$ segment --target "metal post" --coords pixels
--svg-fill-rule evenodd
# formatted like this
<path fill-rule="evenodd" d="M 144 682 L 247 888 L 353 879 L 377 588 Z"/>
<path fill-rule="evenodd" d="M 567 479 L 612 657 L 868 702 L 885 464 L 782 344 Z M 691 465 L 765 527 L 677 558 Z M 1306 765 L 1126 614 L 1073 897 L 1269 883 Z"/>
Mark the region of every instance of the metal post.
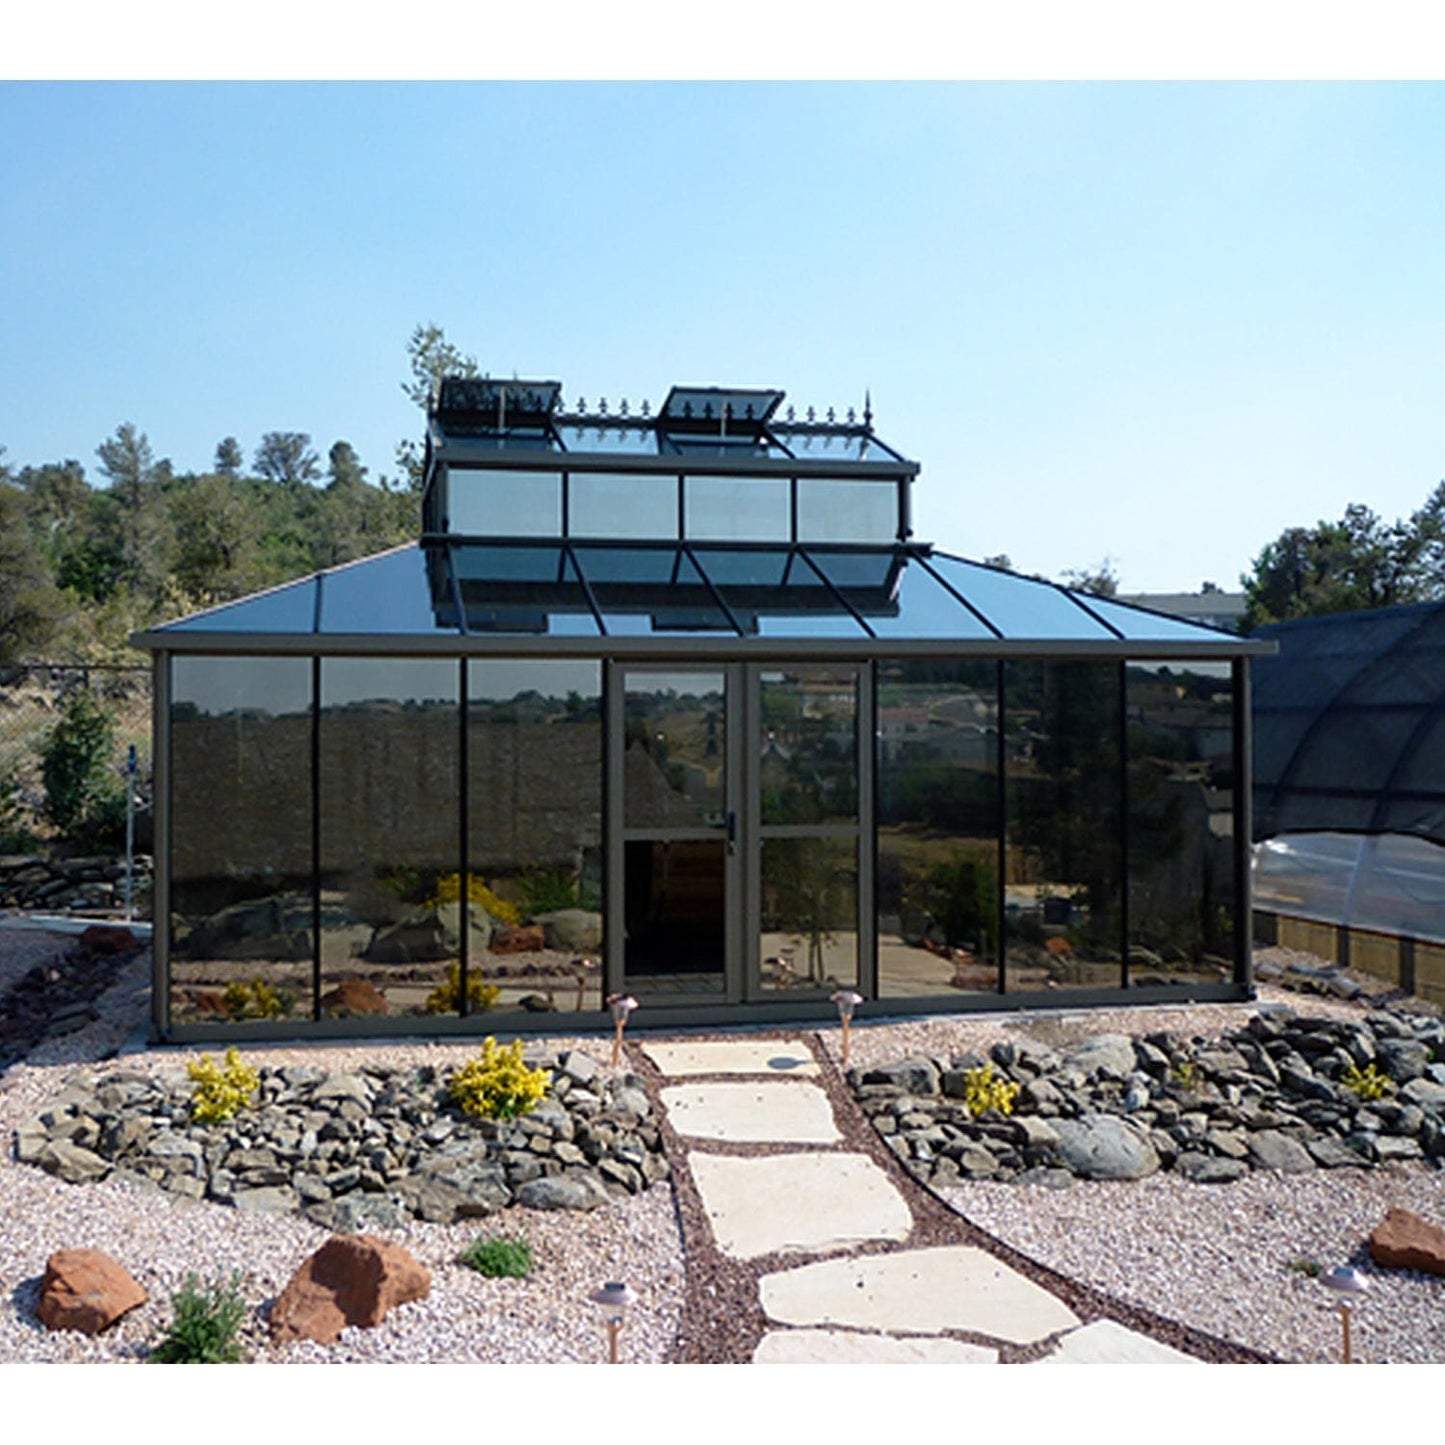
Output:
<path fill-rule="evenodd" d="M 137 761 L 135 744 L 131 744 L 128 749 L 127 766 L 126 862 L 125 871 L 125 918 L 128 923 L 133 920 L 134 889 L 135 781 Z"/>

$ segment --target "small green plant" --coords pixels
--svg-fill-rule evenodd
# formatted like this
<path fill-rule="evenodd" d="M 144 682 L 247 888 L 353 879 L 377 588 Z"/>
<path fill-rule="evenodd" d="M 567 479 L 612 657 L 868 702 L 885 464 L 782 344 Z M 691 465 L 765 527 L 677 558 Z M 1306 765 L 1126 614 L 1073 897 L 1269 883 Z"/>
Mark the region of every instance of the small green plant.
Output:
<path fill-rule="evenodd" d="M 286 990 L 276 990 L 260 978 L 248 982 L 236 981 L 228 985 L 223 996 L 223 1007 L 232 1019 L 265 1019 L 289 1016 L 295 1005 L 295 996 Z"/>
<path fill-rule="evenodd" d="M 235 1271 L 229 1280 L 218 1278 L 202 1285 L 197 1275 L 192 1271 L 186 1275 L 183 1286 L 172 1298 L 172 1321 L 162 1341 L 149 1355 L 150 1362 L 216 1364 L 241 1362 L 245 1357 L 236 1336 L 245 1317 L 247 1307 L 240 1291 L 240 1273 Z"/>
<path fill-rule="evenodd" d="M 1378 1071 L 1376 1065 L 1372 1062 L 1367 1064 L 1363 1070 L 1353 1063 L 1341 1074 L 1341 1083 L 1364 1101 L 1379 1100 L 1395 1087 L 1388 1076 Z"/>
<path fill-rule="evenodd" d="M 427 1014 L 456 1013 L 460 1011 L 461 986 L 461 967 L 459 961 L 449 964 L 446 981 L 430 993 L 424 1005 Z M 466 992 L 468 1013 L 477 1013 L 492 1009 L 500 996 L 500 987 L 486 983 L 478 973 L 470 972 L 468 978 Z"/>
<path fill-rule="evenodd" d="M 225 1054 L 223 1067 L 208 1055 L 188 1064 L 188 1074 L 193 1082 L 192 1103 L 192 1116 L 198 1122 L 207 1124 L 223 1122 L 248 1107 L 260 1080 L 256 1071 L 242 1061 L 236 1049 L 231 1048 Z"/>
<path fill-rule="evenodd" d="M 523 1045 L 520 1039 L 500 1049 L 493 1038 L 489 1036 L 484 1040 L 482 1058 L 471 1060 L 452 1075 L 448 1086 L 451 1096 L 464 1113 L 479 1118 L 508 1119 L 527 1113 L 546 1096 L 550 1085 L 550 1073 L 546 1068 L 528 1066 L 523 1060 Z"/>
<path fill-rule="evenodd" d="M 549 870 L 537 870 L 522 874 L 516 880 L 516 886 L 521 896 L 523 913 L 528 917 L 579 907 L 578 885 L 574 877 L 563 869 Z"/>
<path fill-rule="evenodd" d="M 1176 1064 L 1171 1071 L 1171 1080 L 1184 1092 L 1192 1092 L 1200 1082 L 1200 1074 L 1197 1065 L 1191 1060 L 1185 1059 Z"/>
<path fill-rule="evenodd" d="M 1316 1260 L 1305 1257 L 1298 1257 L 1286 1261 L 1284 1265 L 1286 1272 L 1303 1276 L 1312 1279 L 1318 1278 L 1323 1272 L 1323 1266 Z"/>
<path fill-rule="evenodd" d="M 0 773 L 0 853 L 27 853 L 37 845 L 38 837 L 29 825 L 23 801 L 21 784 L 15 770 Z"/>
<path fill-rule="evenodd" d="M 1021 1085 L 994 1074 L 992 1062 L 988 1062 L 977 1068 L 966 1070 L 964 1076 L 964 1103 L 974 1118 L 990 1109 L 1005 1115 L 1011 1114 Z"/>
<path fill-rule="evenodd" d="M 488 1278 L 525 1278 L 530 1274 L 533 1262 L 531 1247 L 523 1237 L 479 1236 L 458 1255 L 458 1262 L 468 1266 Z"/>
<path fill-rule="evenodd" d="M 60 717 L 42 748 L 42 775 L 45 791 L 44 815 L 70 843 L 83 847 L 113 846 L 123 834 L 125 814 L 124 790 L 111 765 L 116 746 L 115 723 L 87 686 L 76 687 L 67 695 Z"/>

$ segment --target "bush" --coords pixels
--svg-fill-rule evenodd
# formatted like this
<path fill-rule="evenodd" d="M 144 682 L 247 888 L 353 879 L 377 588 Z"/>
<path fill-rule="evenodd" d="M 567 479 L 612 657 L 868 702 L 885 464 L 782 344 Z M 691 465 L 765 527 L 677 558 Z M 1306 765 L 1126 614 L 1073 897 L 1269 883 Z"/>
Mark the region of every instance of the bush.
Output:
<path fill-rule="evenodd" d="M 521 896 L 524 915 L 534 918 L 543 914 L 579 907 L 579 892 L 576 880 L 563 869 L 551 870 L 539 870 L 523 874 L 515 882 Z"/>
<path fill-rule="evenodd" d="M 1395 1087 L 1388 1076 L 1378 1071 L 1374 1063 L 1368 1063 L 1363 1070 L 1352 1064 L 1341 1074 L 1341 1083 L 1364 1101 L 1371 1101 L 1381 1099 Z"/>
<path fill-rule="evenodd" d="M 61 715 L 42 749 L 42 775 L 46 796 L 43 813 L 68 842 L 84 849 L 116 846 L 123 840 L 126 810 L 124 789 L 111 767 L 116 745 L 114 722 L 86 687 L 76 687 L 67 695 Z"/>
<path fill-rule="evenodd" d="M 1007 1115 L 1012 1113 L 1021 1086 L 1004 1078 L 995 1076 L 992 1063 L 985 1063 L 982 1067 L 966 1070 L 964 1076 L 965 1093 L 964 1102 L 971 1115 L 975 1117 L 989 1110 L 994 1110 L 1001 1114 Z"/>
<path fill-rule="evenodd" d="M 217 1279 L 202 1286 L 196 1273 L 187 1273 L 183 1287 L 172 1298 L 172 1323 L 160 1344 L 150 1354 L 149 1361 L 159 1363 L 196 1363 L 209 1364 L 241 1362 L 245 1357 L 236 1336 L 245 1317 L 247 1307 L 240 1291 L 240 1274 L 234 1272 L 229 1280 Z"/>
<path fill-rule="evenodd" d="M 427 1014 L 456 1013 L 460 1011 L 461 984 L 461 962 L 454 962 L 448 966 L 447 980 L 430 993 L 424 1005 Z M 491 1010 L 500 996 L 500 988 L 485 982 L 476 970 L 469 972 L 466 989 L 468 1013 L 476 1013 Z"/>
<path fill-rule="evenodd" d="M 526 1278 L 531 1271 L 533 1260 L 530 1245 L 521 1237 L 511 1238 L 503 1236 L 480 1236 L 458 1255 L 458 1261 L 489 1278 Z"/>
<path fill-rule="evenodd" d="M 522 1061 L 523 1045 L 520 1039 L 499 1049 L 493 1037 L 484 1039 L 482 1056 L 467 1063 L 452 1075 L 449 1085 L 450 1095 L 464 1113 L 474 1117 L 494 1119 L 509 1119 L 528 1112 L 547 1095 L 551 1076 L 547 1069 L 530 1067 Z"/>
<path fill-rule="evenodd" d="M 295 995 L 288 990 L 277 990 L 260 978 L 248 982 L 236 981 L 228 985 L 223 996 L 223 1005 L 229 1017 L 236 1020 L 277 1018 L 289 1016 L 296 1003 Z"/>
<path fill-rule="evenodd" d="M 220 1066 L 209 1055 L 188 1064 L 188 1074 L 194 1084 L 192 1096 L 192 1116 L 196 1122 L 206 1124 L 223 1122 L 250 1105 L 251 1097 L 260 1082 L 255 1070 L 243 1063 L 236 1049 L 230 1048 L 224 1058 L 224 1067 Z"/>
<path fill-rule="evenodd" d="M 522 920 L 520 910 L 514 905 L 501 898 L 488 887 L 481 878 L 469 874 L 467 894 L 470 903 L 481 907 L 491 916 L 507 926 L 517 926 Z M 426 901 L 428 907 L 437 907 L 444 904 L 459 902 L 461 895 L 461 882 L 459 873 L 450 873 L 439 878 L 434 892 Z"/>
<path fill-rule="evenodd" d="M 0 853 L 28 853 L 38 844 L 37 835 L 28 824 L 20 782 L 14 771 L 0 774 Z"/>

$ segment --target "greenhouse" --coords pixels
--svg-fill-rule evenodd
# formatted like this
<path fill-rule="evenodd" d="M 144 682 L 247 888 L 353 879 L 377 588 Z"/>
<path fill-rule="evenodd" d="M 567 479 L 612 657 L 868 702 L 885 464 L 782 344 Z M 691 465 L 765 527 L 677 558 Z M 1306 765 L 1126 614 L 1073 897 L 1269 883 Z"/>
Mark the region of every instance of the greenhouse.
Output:
<path fill-rule="evenodd" d="M 432 397 L 418 541 L 137 635 L 155 662 L 157 768 L 154 1034 L 160 1039 L 593 1027 L 609 995 L 632 995 L 649 1024 L 828 1019 L 839 990 L 861 994 L 860 1014 L 1249 996 L 1249 664 L 1264 644 L 966 560 L 914 538 L 911 493 L 920 468 L 877 438 L 871 415 L 796 415 L 776 390 L 674 387 L 658 409 L 563 404 L 560 383 L 448 378 Z"/>

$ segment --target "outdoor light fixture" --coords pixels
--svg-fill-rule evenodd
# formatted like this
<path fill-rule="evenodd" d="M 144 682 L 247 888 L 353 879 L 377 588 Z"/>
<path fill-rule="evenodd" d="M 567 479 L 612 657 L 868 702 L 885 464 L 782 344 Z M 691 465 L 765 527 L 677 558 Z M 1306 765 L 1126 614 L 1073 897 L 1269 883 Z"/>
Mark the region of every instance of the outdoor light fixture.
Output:
<path fill-rule="evenodd" d="M 632 1011 L 638 1007 L 637 999 L 629 995 L 614 994 L 608 997 L 606 1001 L 611 1011 L 615 1026 L 615 1032 L 611 1063 L 614 1068 L 620 1065 L 623 1033 L 628 1017 Z"/>
<path fill-rule="evenodd" d="M 1347 1266 L 1336 1266 L 1325 1272 L 1320 1278 L 1320 1283 L 1336 1295 L 1340 1310 L 1342 1326 L 1342 1361 L 1347 1364 L 1353 1362 L 1351 1348 L 1351 1312 L 1357 1302 L 1357 1298 L 1370 1290 L 1369 1279 L 1360 1270 Z"/>
<path fill-rule="evenodd" d="M 840 990 L 831 995 L 831 1000 L 838 1008 L 842 1032 L 842 1063 L 846 1067 L 849 1061 L 850 1043 L 850 1023 L 856 1006 L 863 1001 L 861 995 L 850 990 Z"/>
<path fill-rule="evenodd" d="M 638 1302 L 638 1295 L 623 1282 L 610 1281 L 591 1293 L 588 1299 L 603 1311 L 605 1327 L 608 1333 L 609 1363 L 615 1364 L 619 1363 L 618 1339 L 627 1309 Z"/>

